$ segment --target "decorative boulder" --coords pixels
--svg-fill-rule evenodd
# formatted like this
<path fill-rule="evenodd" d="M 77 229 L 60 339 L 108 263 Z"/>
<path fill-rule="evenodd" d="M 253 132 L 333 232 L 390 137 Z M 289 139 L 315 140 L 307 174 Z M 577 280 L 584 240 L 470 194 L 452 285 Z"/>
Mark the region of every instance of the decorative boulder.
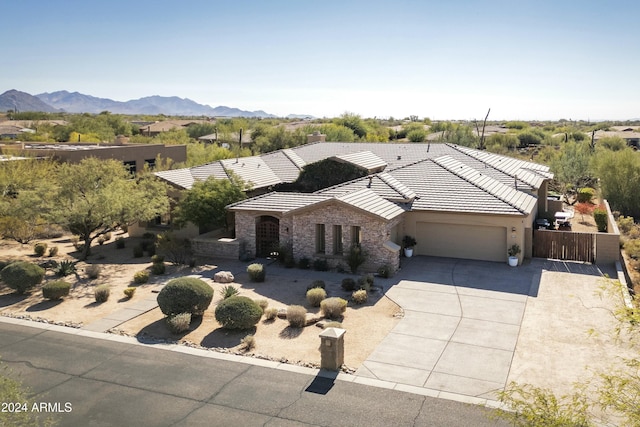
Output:
<path fill-rule="evenodd" d="M 234 277 L 232 273 L 228 271 L 220 271 L 214 274 L 214 281 L 218 283 L 230 283 L 234 281 Z"/>

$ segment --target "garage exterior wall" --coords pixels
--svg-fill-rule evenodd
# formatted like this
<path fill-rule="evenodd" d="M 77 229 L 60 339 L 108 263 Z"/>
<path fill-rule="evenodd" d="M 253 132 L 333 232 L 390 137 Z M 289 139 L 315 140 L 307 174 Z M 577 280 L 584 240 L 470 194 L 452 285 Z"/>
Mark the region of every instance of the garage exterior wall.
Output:
<path fill-rule="evenodd" d="M 468 213 L 449 213 L 425 211 L 413 211 L 405 214 L 401 239 L 403 235 L 418 236 L 420 229 L 428 229 L 423 223 L 437 224 L 441 227 L 449 227 L 453 231 L 467 230 L 472 234 L 462 239 L 451 240 L 445 248 L 448 254 L 459 253 L 461 258 L 497 261 L 507 261 L 508 257 L 506 250 L 513 244 L 519 245 L 522 250 L 518 257 L 520 262 L 528 251 L 525 243 L 526 229 L 531 227 L 534 220 L 534 214 L 538 209 L 533 209 L 530 215 L 492 215 Z M 494 255 L 487 256 L 487 252 L 482 250 L 482 245 L 468 244 L 469 240 L 485 238 L 489 235 L 503 239 L 504 243 L 498 242 L 493 247 L 502 247 L 504 251 L 502 259 L 497 259 L 494 251 Z M 432 249 L 429 244 L 422 239 L 418 239 L 415 250 L 416 254 L 425 254 L 438 256 L 438 253 L 429 253 Z M 477 231 L 485 227 L 489 231 Z"/>

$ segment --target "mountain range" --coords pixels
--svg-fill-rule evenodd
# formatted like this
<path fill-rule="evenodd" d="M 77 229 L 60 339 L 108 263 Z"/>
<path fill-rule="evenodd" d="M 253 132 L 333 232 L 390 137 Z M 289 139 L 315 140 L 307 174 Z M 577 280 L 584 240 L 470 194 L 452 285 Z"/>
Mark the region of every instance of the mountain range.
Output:
<path fill-rule="evenodd" d="M 12 110 L 21 112 L 28 111 L 86 113 L 96 114 L 105 111 L 120 114 L 136 114 L 153 115 L 162 114 L 172 116 L 258 117 L 263 118 L 277 117 L 262 110 L 248 111 L 226 106 L 213 107 L 201 104 L 187 98 L 155 96 L 149 96 L 124 102 L 105 98 L 100 98 L 76 92 L 69 92 L 65 90 L 34 95 L 16 90 L 10 90 L 0 95 L 0 111 Z M 298 118 L 311 117 L 310 115 L 291 114 L 286 118 Z"/>

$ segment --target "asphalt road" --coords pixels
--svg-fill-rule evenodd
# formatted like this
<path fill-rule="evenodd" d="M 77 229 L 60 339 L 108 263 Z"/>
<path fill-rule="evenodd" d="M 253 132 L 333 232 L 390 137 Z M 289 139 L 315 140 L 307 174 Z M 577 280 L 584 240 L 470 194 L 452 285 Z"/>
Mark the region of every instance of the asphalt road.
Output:
<path fill-rule="evenodd" d="M 35 401 L 47 403 L 49 407 L 71 411 L 54 414 L 60 426 L 235 426 L 474 426 L 508 426 L 505 422 L 489 419 L 487 409 L 462 403 L 292 372 L 163 350 L 147 345 L 127 344 L 0 322 L 0 358 L 22 382 L 33 390 Z"/>

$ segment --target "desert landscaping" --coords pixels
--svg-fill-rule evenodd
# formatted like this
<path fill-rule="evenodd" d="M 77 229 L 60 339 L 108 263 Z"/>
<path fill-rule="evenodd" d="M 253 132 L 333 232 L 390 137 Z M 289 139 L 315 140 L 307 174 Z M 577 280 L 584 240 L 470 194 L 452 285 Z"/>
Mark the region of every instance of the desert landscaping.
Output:
<path fill-rule="evenodd" d="M 0 282 L 0 315 L 23 318 L 82 328 L 116 311 L 133 306 L 139 300 L 154 295 L 171 279 L 187 276 L 202 279 L 215 290 L 212 302 L 202 317 L 194 317 L 188 331 L 179 335 L 171 333 L 165 322 L 165 317 L 158 307 L 117 326 L 108 332 L 136 336 L 145 341 L 178 342 L 187 345 L 310 366 L 318 366 L 320 362 L 319 335 L 323 321 L 319 308 L 311 307 L 305 297 L 308 285 L 315 280 L 324 280 L 328 297 L 340 297 L 350 301 L 341 321 L 342 326 L 347 332 L 345 336 L 345 371 L 357 369 L 378 344 L 397 323 L 402 315 L 401 309 L 378 289 L 379 280 L 387 290 L 392 279 L 377 279 L 366 303 L 357 306 L 351 299 L 351 292 L 344 291 L 340 286 L 342 278 L 349 277 L 357 279 L 355 275 L 296 269 L 286 269 L 273 260 L 257 260 L 265 263 L 267 271 L 266 280 L 260 283 L 251 282 L 245 270 L 248 264 L 232 260 L 198 259 L 195 267 L 166 263 L 166 273 L 158 275 L 150 274 L 148 283 L 136 284 L 133 279 L 135 273 L 143 270 L 150 271 L 152 264 L 148 254 L 136 259 L 131 249 L 141 241 L 120 231 L 102 245 L 95 244 L 87 261 L 78 261 L 79 253 L 74 246 L 70 235 L 38 241 L 59 249 L 57 255 L 37 257 L 34 253 L 34 242 L 22 245 L 16 242 L 4 240 L 0 242 L 0 258 L 3 262 L 21 260 L 42 265 L 47 262 L 69 260 L 74 262 L 77 272 L 61 278 L 51 268 L 47 268 L 44 281 L 23 296 Z M 284 309 L 290 305 L 302 305 L 308 310 L 309 325 L 302 328 L 291 327 L 286 319 L 278 318 L 267 320 L 263 317 L 255 327 L 248 330 L 226 330 L 214 318 L 215 307 L 223 298 L 223 288 L 229 285 L 237 288 L 240 295 L 256 300 L 266 300 L 269 308 Z M 71 284 L 70 294 L 61 300 L 51 301 L 43 297 L 41 286 L 49 282 L 62 279 Z M 214 272 L 231 270 L 235 277 L 233 282 L 224 284 L 213 282 Z M 110 296 L 106 302 L 98 303 L 94 296 L 95 287 L 108 284 Z M 247 335 L 255 336 L 255 347 L 247 350 L 240 341 Z M 92 265 L 100 265 L 99 277 L 92 279 L 87 276 L 87 268 Z M 132 298 L 125 297 L 124 290 L 131 287 L 136 289 Z M 118 249 L 115 243 L 116 238 L 124 239 L 126 247 Z"/>

